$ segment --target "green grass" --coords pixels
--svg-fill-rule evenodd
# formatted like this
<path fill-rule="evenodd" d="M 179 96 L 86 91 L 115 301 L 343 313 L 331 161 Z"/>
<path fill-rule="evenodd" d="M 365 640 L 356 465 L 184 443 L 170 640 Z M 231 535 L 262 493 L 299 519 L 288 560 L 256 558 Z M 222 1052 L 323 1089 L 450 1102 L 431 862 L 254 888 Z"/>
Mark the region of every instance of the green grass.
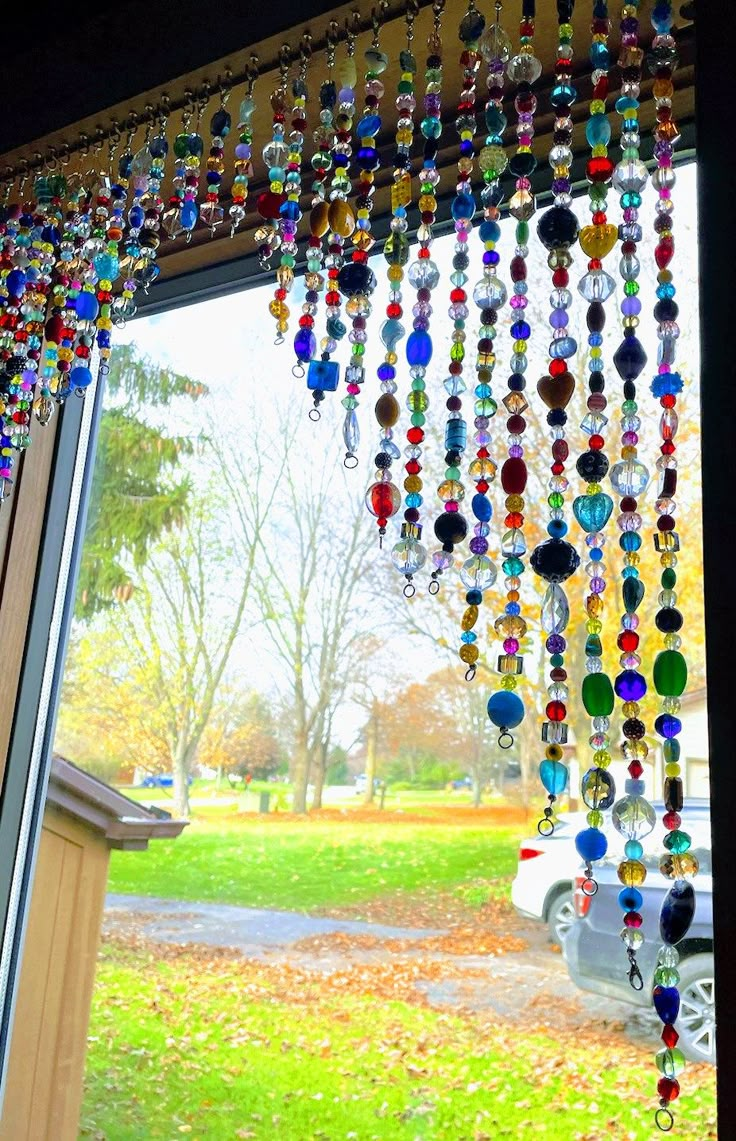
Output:
<path fill-rule="evenodd" d="M 262 822 L 252 818 L 244 822 L 195 822 L 175 841 L 154 841 L 146 852 L 112 852 L 109 891 L 197 901 L 304 910 L 369 900 L 397 890 L 408 894 L 428 888 L 451 889 L 473 880 L 507 879 L 515 869 L 519 831 L 488 826 L 476 828 L 428 823 L 390 822 L 375 824 L 305 820 Z"/>
<path fill-rule="evenodd" d="M 85 1097 L 80 1137 L 120 1141 L 145 1141 L 189 1136 L 195 1141 L 249 1138 L 261 1141 L 484 1141 L 503 1138 L 599 1141 L 603 1137 L 651 1141 L 656 1074 L 648 1052 L 632 1046 L 615 1030 L 589 1038 L 550 1027 L 502 1025 L 353 994 L 334 993 L 319 979 L 294 989 L 274 988 L 273 975 L 257 964 L 183 957 L 172 964 L 110 947 L 100 966 L 91 1023 Z M 677 1141 L 704 1141 L 715 1136 L 714 1070 L 690 1067 L 683 1076 L 683 1096 L 677 1104 Z"/>

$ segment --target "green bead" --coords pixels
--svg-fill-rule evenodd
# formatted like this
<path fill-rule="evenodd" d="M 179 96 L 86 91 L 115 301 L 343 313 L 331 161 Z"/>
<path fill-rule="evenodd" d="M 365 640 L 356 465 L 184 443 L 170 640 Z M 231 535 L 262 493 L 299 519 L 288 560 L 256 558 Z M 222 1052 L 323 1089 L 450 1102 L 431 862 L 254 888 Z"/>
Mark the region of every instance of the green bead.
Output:
<path fill-rule="evenodd" d="M 548 497 L 548 504 L 553 509 L 560 509 L 564 504 L 564 498 L 561 492 L 552 492 Z"/>
<path fill-rule="evenodd" d="M 524 564 L 521 559 L 514 557 L 510 557 L 502 562 L 502 568 L 506 576 L 518 576 L 524 571 Z"/>
<path fill-rule="evenodd" d="M 412 391 L 407 399 L 407 406 L 411 412 L 421 412 L 425 411 L 429 404 L 428 398 L 424 392 L 418 391 Z"/>
<path fill-rule="evenodd" d="M 460 362 L 464 360 L 465 356 L 465 347 L 463 343 L 453 343 L 451 350 L 451 359 L 456 362 Z"/>
<path fill-rule="evenodd" d="M 455 466 L 450 466 L 445 471 L 445 479 L 455 481 L 459 481 L 461 477 L 461 472 L 459 468 Z"/>
<path fill-rule="evenodd" d="M 352 357 L 362 357 L 365 352 L 365 345 L 361 343 L 357 343 L 352 346 Z"/>
<path fill-rule="evenodd" d="M 600 637 L 597 635 L 592 634 L 587 637 L 585 644 L 585 655 L 589 657 L 602 657 L 602 645 Z"/>
<path fill-rule="evenodd" d="M 592 673 L 585 676 L 582 686 L 582 700 L 587 713 L 592 717 L 603 716 L 610 716 L 614 707 L 614 692 L 609 676 L 604 673 Z"/>
<path fill-rule="evenodd" d="M 663 842 L 664 846 L 671 852 L 678 855 L 688 851 L 691 846 L 692 841 L 691 836 L 687 833 L 678 829 L 675 829 L 665 835 Z"/>
<path fill-rule="evenodd" d="M 684 691 L 687 683 L 688 671 L 685 659 L 679 651 L 671 650 L 666 650 L 659 653 L 655 660 L 653 670 L 653 678 L 656 691 L 661 696 L 670 696 L 679 697 Z"/>
<path fill-rule="evenodd" d="M 622 405 L 622 411 L 624 415 L 634 415 L 637 411 L 638 407 L 637 403 L 633 400 L 625 400 Z"/>
<path fill-rule="evenodd" d="M 564 663 L 564 659 L 562 654 L 553 654 L 550 659 L 551 666 L 555 668 L 562 667 Z"/>
<path fill-rule="evenodd" d="M 426 422 L 426 418 L 423 413 L 414 413 L 411 417 L 411 422 L 412 426 L 418 427 L 422 427 Z"/>
<path fill-rule="evenodd" d="M 412 380 L 412 386 L 411 384 L 412 391 L 422 392 L 426 389 L 426 385 L 425 381 L 421 378 L 416 378 Z"/>
<path fill-rule="evenodd" d="M 676 574 L 673 568 L 668 568 L 663 571 L 661 578 L 661 585 L 666 589 L 671 589 L 675 586 L 676 580 Z"/>
<path fill-rule="evenodd" d="M 529 226 L 527 221 L 520 221 L 517 223 L 515 235 L 517 244 L 522 245 L 526 245 L 529 238 Z"/>
<path fill-rule="evenodd" d="M 665 763 L 678 763 L 680 758 L 681 750 L 680 742 L 674 738 L 663 741 L 662 750 Z"/>
<path fill-rule="evenodd" d="M 676 1047 L 670 1048 L 665 1047 L 657 1052 L 656 1057 L 656 1064 L 659 1071 L 668 1078 L 674 1078 L 685 1068 L 686 1062 L 685 1057 L 682 1051 Z M 663 983 L 659 985 L 671 986 L 676 984 L 670 983 Z"/>
<path fill-rule="evenodd" d="M 189 133 L 180 133 L 175 138 L 173 146 L 174 153 L 176 157 L 183 158 L 187 156 L 189 152 Z"/>
<path fill-rule="evenodd" d="M 654 980 L 655 984 L 666 987 L 670 987 L 677 986 L 680 976 L 676 968 L 663 966 L 659 966 L 655 971 L 654 976 Z"/>
<path fill-rule="evenodd" d="M 633 281 L 627 281 L 624 286 L 624 293 L 628 296 L 635 296 L 639 291 L 639 286 L 637 282 Z"/>

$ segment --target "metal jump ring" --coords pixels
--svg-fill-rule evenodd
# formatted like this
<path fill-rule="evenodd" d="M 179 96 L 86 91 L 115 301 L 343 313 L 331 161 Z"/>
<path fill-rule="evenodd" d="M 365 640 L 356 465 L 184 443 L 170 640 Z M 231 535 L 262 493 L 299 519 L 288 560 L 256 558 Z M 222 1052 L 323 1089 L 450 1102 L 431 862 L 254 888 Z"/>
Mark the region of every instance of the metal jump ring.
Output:
<path fill-rule="evenodd" d="M 416 587 L 411 581 L 407 581 L 403 589 L 404 597 L 408 599 L 413 597 L 416 592 Z"/>
<path fill-rule="evenodd" d="M 298 379 L 302 379 L 305 375 L 305 371 L 303 367 L 299 362 L 293 366 L 291 371 L 293 376 Z"/>
<path fill-rule="evenodd" d="M 314 423 L 318 422 L 321 418 L 321 413 L 317 407 L 313 407 L 313 408 L 309 410 L 308 415 L 309 419 Z"/>
<path fill-rule="evenodd" d="M 549 818 L 545 817 L 540 819 L 537 825 L 537 830 L 540 835 L 545 838 L 549 837 L 554 833 L 555 827 L 553 822 Z"/>
<path fill-rule="evenodd" d="M 515 739 L 508 729 L 502 729 L 498 739 L 498 744 L 500 748 L 506 750 L 512 747 Z"/>
<path fill-rule="evenodd" d="M 352 470 L 356 468 L 359 462 L 357 457 L 352 453 L 347 453 L 343 461 L 344 465 L 348 470 Z"/>
<path fill-rule="evenodd" d="M 589 898 L 593 898 L 597 894 L 599 886 L 596 880 L 592 877 L 588 877 L 581 883 L 581 889 L 584 895 L 585 895 Z"/>
<path fill-rule="evenodd" d="M 660 1107 L 655 1114 L 655 1123 L 658 1129 L 663 1132 L 670 1132 L 674 1125 L 674 1117 L 671 1111 L 665 1107 Z"/>
<path fill-rule="evenodd" d="M 429 593 L 434 596 L 438 594 L 440 589 L 440 582 L 436 579 L 432 579 L 429 584 L 428 589 Z"/>
<path fill-rule="evenodd" d="M 476 675 L 477 669 L 476 665 L 471 665 L 466 671 L 464 675 L 466 682 L 472 682 Z"/>

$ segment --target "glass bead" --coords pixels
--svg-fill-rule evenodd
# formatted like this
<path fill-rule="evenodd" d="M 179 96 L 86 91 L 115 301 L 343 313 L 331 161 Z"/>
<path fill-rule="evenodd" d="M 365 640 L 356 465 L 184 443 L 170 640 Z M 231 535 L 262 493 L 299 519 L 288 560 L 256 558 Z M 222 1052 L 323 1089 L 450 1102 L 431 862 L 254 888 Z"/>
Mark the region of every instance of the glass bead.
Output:
<path fill-rule="evenodd" d="M 660 913 L 660 936 L 664 942 L 673 945 L 677 944 L 685 935 L 691 926 L 695 910 L 695 900 L 694 889 L 690 883 L 683 881 L 676 881 L 670 889 L 662 905 Z"/>
<path fill-rule="evenodd" d="M 497 568 L 491 559 L 486 555 L 477 555 L 466 560 L 462 565 L 460 572 L 460 578 L 463 584 L 468 590 L 475 589 L 485 592 L 493 586 L 497 577 Z"/>

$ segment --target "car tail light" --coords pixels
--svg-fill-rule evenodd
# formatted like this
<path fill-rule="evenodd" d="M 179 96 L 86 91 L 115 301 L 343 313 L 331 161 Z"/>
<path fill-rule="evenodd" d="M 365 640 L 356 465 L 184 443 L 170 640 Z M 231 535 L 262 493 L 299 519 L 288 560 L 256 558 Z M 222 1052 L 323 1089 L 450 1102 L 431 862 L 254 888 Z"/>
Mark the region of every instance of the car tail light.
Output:
<path fill-rule="evenodd" d="M 521 846 L 519 850 L 518 858 L 520 862 L 528 860 L 543 854 L 543 849 L 525 846 Z"/>
<path fill-rule="evenodd" d="M 573 901 L 575 913 L 578 918 L 585 918 L 591 905 L 592 897 L 583 891 L 583 885 L 586 881 L 586 876 L 582 875 L 578 875 L 575 880 L 575 884 L 573 896 Z"/>

